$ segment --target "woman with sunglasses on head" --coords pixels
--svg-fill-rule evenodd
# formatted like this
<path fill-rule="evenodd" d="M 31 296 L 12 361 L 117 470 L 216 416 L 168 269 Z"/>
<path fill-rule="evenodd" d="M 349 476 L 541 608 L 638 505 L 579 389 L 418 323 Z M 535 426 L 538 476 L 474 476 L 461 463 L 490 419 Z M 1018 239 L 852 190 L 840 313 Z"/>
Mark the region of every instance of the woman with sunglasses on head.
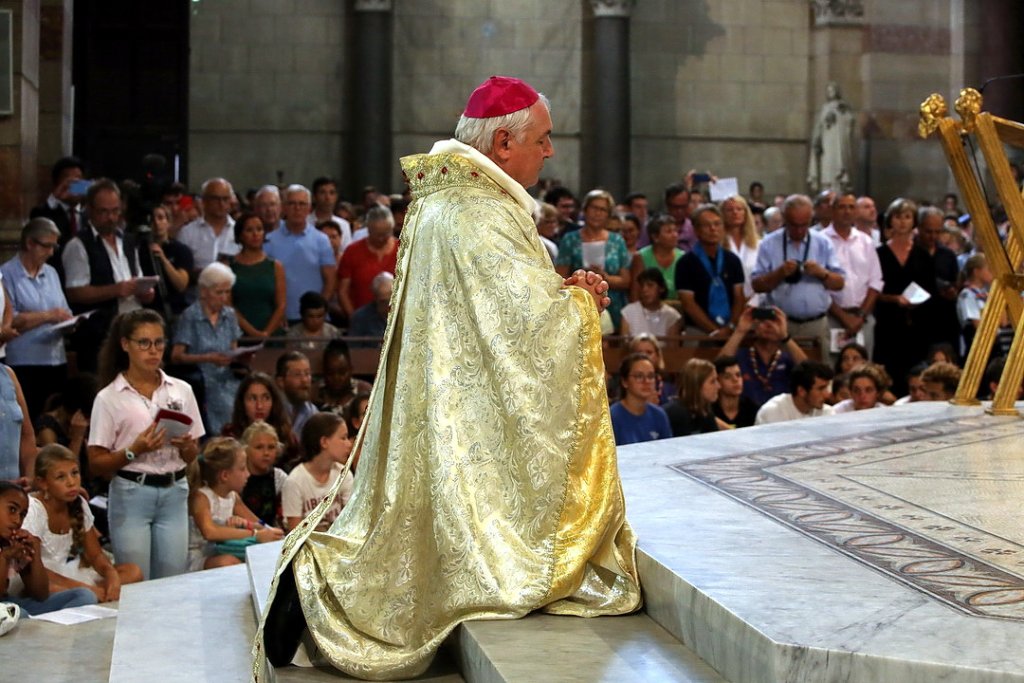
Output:
<path fill-rule="evenodd" d="M 91 415 L 88 454 L 91 471 L 100 476 L 112 477 L 109 492 L 108 515 L 112 545 L 117 563 L 130 562 L 139 565 L 146 580 L 184 573 L 188 566 L 188 487 L 185 475 L 187 466 L 199 455 L 198 440 L 204 433 L 197 403 L 189 384 L 163 373 L 161 365 L 167 341 L 164 320 L 155 312 L 144 309 L 118 315 L 100 353 L 100 382 L 104 387 L 96 397 Z M 192 421 L 187 431 L 174 439 L 155 419 L 162 409 L 185 414 Z"/>

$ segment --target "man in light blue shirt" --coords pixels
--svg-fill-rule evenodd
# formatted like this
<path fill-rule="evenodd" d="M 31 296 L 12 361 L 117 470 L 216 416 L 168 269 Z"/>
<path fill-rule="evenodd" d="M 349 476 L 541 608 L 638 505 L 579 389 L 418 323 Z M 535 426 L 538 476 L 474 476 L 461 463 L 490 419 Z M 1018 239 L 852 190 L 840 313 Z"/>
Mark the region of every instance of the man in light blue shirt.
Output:
<path fill-rule="evenodd" d="M 301 295 L 311 290 L 319 293 L 329 301 L 335 290 L 337 266 L 329 238 L 306 221 L 312 204 L 309 190 L 301 185 L 291 185 L 284 192 L 284 213 L 285 229 L 279 229 L 267 234 L 264 250 L 268 256 L 281 262 L 286 275 L 286 317 L 290 324 L 298 322 L 301 316 L 299 302 Z"/>
<path fill-rule="evenodd" d="M 785 201 L 782 208 L 784 223 L 783 229 L 775 231 L 766 236 L 759 246 L 756 264 L 751 276 L 752 285 L 755 292 L 767 294 L 763 303 L 777 306 L 787 315 L 791 335 L 814 337 L 818 339 L 823 354 L 827 354 L 829 346 L 829 333 L 827 315 L 832 300 L 828 290 L 838 291 L 844 287 L 843 272 L 835 256 L 831 242 L 821 234 L 810 230 L 813 212 L 812 200 L 805 195 L 790 195 Z"/>

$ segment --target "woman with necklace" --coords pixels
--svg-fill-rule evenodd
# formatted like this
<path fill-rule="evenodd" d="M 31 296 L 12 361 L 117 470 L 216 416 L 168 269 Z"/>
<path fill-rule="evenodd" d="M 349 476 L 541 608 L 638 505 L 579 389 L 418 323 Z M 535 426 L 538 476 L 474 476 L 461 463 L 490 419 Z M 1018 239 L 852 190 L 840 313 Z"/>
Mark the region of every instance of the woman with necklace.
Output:
<path fill-rule="evenodd" d="M 928 343 L 934 342 L 917 333 L 918 309 L 902 294 L 912 282 L 931 293 L 935 293 L 935 276 L 934 263 L 927 251 L 913 242 L 913 235 L 917 220 L 917 206 L 911 201 L 897 197 L 889 206 L 884 215 L 885 234 L 889 240 L 877 249 L 884 285 L 875 309 L 876 325 L 873 360 L 883 366 L 894 380 L 893 391 L 896 395 L 906 394 L 906 377 L 910 368 L 924 358 Z"/>
<path fill-rule="evenodd" d="M 679 229 L 672 216 L 662 214 L 652 217 L 646 226 L 650 244 L 638 250 L 632 260 L 631 275 L 632 283 L 630 300 L 637 301 L 640 296 L 640 288 L 637 278 L 642 271 L 652 268 L 658 269 L 664 278 L 669 298 L 674 300 L 678 298 L 675 276 L 677 263 L 684 254 L 684 250 L 677 248 Z"/>
<path fill-rule="evenodd" d="M 626 304 L 631 281 L 629 256 L 625 242 L 620 234 L 607 230 L 608 219 L 615 204 L 611 195 L 603 190 L 591 190 L 583 200 L 584 225 L 581 229 L 564 234 L 560 243 L 556 271 L 565 278 L 577 270 L 585 268 L 601 275 L 609 284 L 608 296 L 612 302 L 608 309 L 615 329 L 619 330 L 622 309 Z"/>
<path fill-rule="evenodd" d="M 198 440 L 204 433 L 199 409 L 189 384 L 164 374 L 160 367 L 167 341 L 163 318 L 151 310 L 141 309 L 117 317 L 100 353 L 100 383 L 105 386 L 96 397 L 91 415 L 88 454 L 91 472 L 100 476 L 112 477 L 109 491 L 108 516 L 112 544 L 117 563 L 133 563 L 141 567 L 144 578 L 159 578 L 184 573 L 188 565 L 188 524 L 186 467 L 199 455 Z M 155 418 L 162 409 L 184 414 L 192 420 L 187 432 L 173 439 Z"/>
<path fill-rule="evenodd" d="M 240 327 L 247 337 L 264 339 L 281 332 L 285 320 L 286 300 L 286 283 L 284 270 L 281 263 L 267 256 L 263 248 L 265 235 L 263 223 L 255 214 L 244 214 L 234 225 L 235 240 L 241 247 L 241 251 L 232 259 L 231 268 L 236 277 L 232 290 L 232 304 Z"/>

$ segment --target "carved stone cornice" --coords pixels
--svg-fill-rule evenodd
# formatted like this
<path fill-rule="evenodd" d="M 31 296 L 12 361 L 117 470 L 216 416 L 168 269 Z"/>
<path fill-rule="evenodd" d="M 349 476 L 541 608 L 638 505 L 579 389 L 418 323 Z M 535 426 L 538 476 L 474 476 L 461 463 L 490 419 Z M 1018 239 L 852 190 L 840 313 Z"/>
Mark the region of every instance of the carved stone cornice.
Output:
<path fill-rule="evenodd" d="M 357 12 L 391 12 L 393 3 L 392 0 L 355 0 L 354 9 Z"/>
<path fill-rule="evenodd" d="M 816 26 L 827 26 L 862 25 L 864 21 L 864 11 L 863 0 L 811 0 L 811 4 L 814 10 Z"/>
<path fill-rule="evenodd" d="M 595 17 L 600 18 L 610 17 L 615 18 L 628 18 L 630 15 L 635 5 L 635 0 L 590 0 L 590 5 Z"/>

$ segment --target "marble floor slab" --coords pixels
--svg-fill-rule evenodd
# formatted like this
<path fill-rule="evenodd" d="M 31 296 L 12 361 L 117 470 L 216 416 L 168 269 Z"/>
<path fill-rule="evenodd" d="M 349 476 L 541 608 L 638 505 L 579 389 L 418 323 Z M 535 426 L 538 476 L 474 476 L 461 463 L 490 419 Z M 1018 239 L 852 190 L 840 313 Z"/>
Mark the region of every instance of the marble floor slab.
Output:
<path fill-rule="evenodd" d="M 50 683 L 83 683 L 87 681 L 101 682 L 108 680 L 117 616 L 68 626 L 24 617 L 13 630 L 0 638 L 0 681 L 24 683 L 36 681 Z M 118 608 L 118 602 L 103 605 Z"/>
<path fill-rule="evenodd" d="M 251 645 L 255 632 L 255 623 L 252 616 L 247 573 L 245 565 L 198 572 L 125 586 L 122 591 L 110 667 L 109 683 L 189 683 L 211 681 L 245 681 L 251 678 Z"/>
<path fill-rule="evenodd" d="M 640 564 L 649 614 L 731 681 L 1024 681 L 1024 654 L 1017 645 L 1024 639 L 1024 536 L 1018 522 L 1024 509 L 1024 425 L 1019 419 L 988 416 L 979 408 L 919 404 L 623 447 L 618 452 L 629 518 L 640 539 Z"/>

